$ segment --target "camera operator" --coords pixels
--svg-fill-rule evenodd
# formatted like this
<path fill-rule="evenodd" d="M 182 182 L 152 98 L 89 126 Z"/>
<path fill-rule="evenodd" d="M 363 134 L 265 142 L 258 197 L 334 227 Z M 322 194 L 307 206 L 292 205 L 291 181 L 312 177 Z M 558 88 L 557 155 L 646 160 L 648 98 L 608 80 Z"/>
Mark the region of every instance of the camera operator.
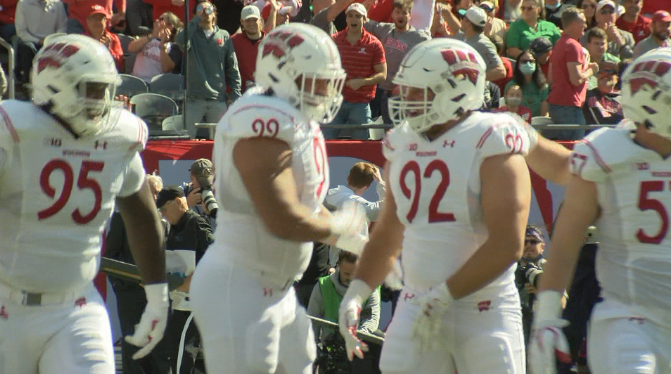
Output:
<path fill-rule="evenodd" d="M 190 183 L 183 183 L 182 188 L 189 208 L 206 219 L 212 230 L 214 232 L 216 228 L 216 215 L 219 208 L 212 189 L 214 174 L 212 161 L 202 158 L 195 161 L 190 168 Z"/>
<path fill-rule="evenodd" d="M 545 244 L 541 230 L 537 227 L 533 225 L 528 225 L 526 229 L 523 256 L 519 262 L 515 275 L 516 284 L 520 294 L 525 342 L 527 342 L 530 334 L 533 315 L 533 307 L 537 292 L 537 287 L 540 277 L 543 272 L 542 268 L 546 260 L 542 257 L 545 249 Z"/>
<path fill-rule="evenodd" d="M 184 258 L 185 264 L 197 264 L 204 254 L 207 248 L 215 239 L 209 225 L 203 217 L 188 208 L 187 201 L 182 189 L 177 186 L 167 186 L 160 191 L 156 200 L 156 204 L 163 217 L 170 223 L 170 229 L 166 241 L 166 259 L 175 258 L 169 252 Z M 197 352 L 189 347 L 199 347 L 199 334 L 194 323 L 186 324 L 190 315 L 189 298 L 188 293 L 193 270 L 190 275 L 185 271 L 184 281 L 177 289 L 170 292 L 170 297 L 172 304 L 172 313 L 169 318 L 164 338 L 167 344 L 173 373 L 191 373 L 194 366 Z M 183 352 L 184 361 L 178 364 L 179 352 Z M 194 252 L 190 262 L 187 257 L 191 251 Z M 200 361 L 198 369 L 205 371 Z M 184 333 L 184 347 L 180 342 Z M 186 333 L 182 332 L 186 329 Z"/>

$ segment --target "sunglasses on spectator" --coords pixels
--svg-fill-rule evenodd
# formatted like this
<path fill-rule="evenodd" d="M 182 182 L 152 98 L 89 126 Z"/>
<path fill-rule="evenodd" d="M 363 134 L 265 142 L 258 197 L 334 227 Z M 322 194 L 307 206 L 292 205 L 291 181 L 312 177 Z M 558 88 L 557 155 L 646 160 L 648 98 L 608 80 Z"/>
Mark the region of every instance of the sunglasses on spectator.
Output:
<path fill-rule="evenodd" d="M 596 6 L 596 4 L 591 3 L 589 4 L 582 4 L 581 8 L 584 9 L 592 8 L 593 10 Z"/>
<path fill-rule="evenodd" d="M 604 7 L 598 12 L 601 14 L 614 14 L 615 12 L 615 10 L 613 8 L 609 7 Z"/>
<path fill-rule="evenodd" d="M 535 6 L 531 6 L 527 7 L 526 6 L 522 6 L 520 7 L 521 11 L 534 10 L 535 8 Z"/>
<path fill-rule="evenodd" d="M 211 6 L 207 6 L 209 7 L 205 8 L 204 13 L 205 14 L 209 15 L 213 13 L 214 10 L 213 9 Z M 197 12 L 200 12 L 203 8 L 204 7 L 202 3 L 197 7 Z"/>
<path fill-rule="evenodd" d="M 524 244 L 527 245 L 527 244 L 536 245 L 540 243 L 540 241 L 536 239 L 525 239 Z"/>
<path fill-rule="evenodd" d="M 486 11 L 487 12 L 491 12 L 494 10 L 486 5 L 480 5 L 480 8 Z"/>

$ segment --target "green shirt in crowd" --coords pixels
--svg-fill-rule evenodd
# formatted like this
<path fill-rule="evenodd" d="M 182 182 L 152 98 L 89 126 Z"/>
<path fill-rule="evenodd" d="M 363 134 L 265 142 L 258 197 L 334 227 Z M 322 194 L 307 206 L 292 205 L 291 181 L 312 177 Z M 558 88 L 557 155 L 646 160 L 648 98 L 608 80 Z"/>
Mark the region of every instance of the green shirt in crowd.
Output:
<path fill-rule="evenodd" d="M 542 36 L 547 38 L 552 42 L 553 46 L 561 36 L 561 33 L 557 26 L 548 21 L 542 20 L 538 20 L 537 26 L 535 29 L 529 26 L 524 20 L 520 18 L 511 24 L 507 33 L 505 41 L 507 48 L 515 47 L 523 51 L 529 48 L 530 43 L 537 38 Z"/>
<path fill-rule="evenodd" d="M 540 116 L 541 106 L 542 102 L 547 101 L 549 93 L 549 85 L 545 85 L 540 89 L 534 82 L 530 82 L 522 86 L 523 96 L 521 105 L 526 107 L 530 109 L 532 113 L 532 117 Z M 513 79 L 506 85 L 504 92 L 507 92 L 510 86 L 517 84 Z"/>

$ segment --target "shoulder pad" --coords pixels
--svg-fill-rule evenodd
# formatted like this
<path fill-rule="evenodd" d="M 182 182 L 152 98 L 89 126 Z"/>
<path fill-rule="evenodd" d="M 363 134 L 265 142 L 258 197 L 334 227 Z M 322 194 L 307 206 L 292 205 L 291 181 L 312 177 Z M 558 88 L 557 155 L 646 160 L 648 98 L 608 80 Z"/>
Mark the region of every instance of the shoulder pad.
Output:
<path fill-rule="evenodd" d="M 139 117 L 127 110 L 119 108 L 112 110 L 110 121 L 117 121 L 112 131 L 114 136 L 119 138 L 123 143 L 127 143 L 129 151 L 141 152 L 145 149 L 149 134 L 148 128 L 145 122 Z"/>
<path fill-rule="evenodd" d="M 309 127 L 309 121 L 296 109 L 283 101 L 276 98 L 258 95 L 251 95 L 240 98 L 231 106 L 222 119 L 218 126 L 217 132 L 221 132 L 225 137 L 234 138 L 266 137 L 277 138 L 290 144 L 294 142 L 297 132 L 302 126 Z"/>
<path fill-rule="evenodd" d="M 630 137 L 630 130 L 627 128 L 603 128 L 589 134 L 589 135 L 575 145 L 572 152 L 569 166 L 571 173 L 584 179 L 595 182 L 599 182 L 605 180 L 608 174 L 612 172 L 616 167 L 625 162 L 630 154 L 625 148 L 632 146 L 632 141 Z M 613 152 L 613 150 L 618 150 L 618 152 Z"/>
<path fill-rule="evenodd" d="M 5 101 L 0 103 L 0 149 L 4 149 L 8 152 L 12 150 L 14 144 L 18 144 L 20 140 L 18 133 L 14 126 L 13 122 L 4 106 L 9 102 Z"/>
<path fill-rule="evenodd" d="M 401 151 L 407 150 L 406 144 L 408 143 L 408 139 L 413 138 L 408 135 L 414 135 L 414 132 L 405 124 L 395 127 L 388 131 L 383 141 L 383 155 L 388 161 L 392 161 Z"/>
<path fill-rule="evenodd" d="M 478 118 L 478 122 L 473 126 L 482 132 L 475 146 L 478 150 L 483 158 L 489 157 L 501 154 L 521 154 L 525 155 L 529 152 L 530 141 L 527 132 L 522 124 L 513 117 L 506 113 L 481 113 L 482 118 Z"/>

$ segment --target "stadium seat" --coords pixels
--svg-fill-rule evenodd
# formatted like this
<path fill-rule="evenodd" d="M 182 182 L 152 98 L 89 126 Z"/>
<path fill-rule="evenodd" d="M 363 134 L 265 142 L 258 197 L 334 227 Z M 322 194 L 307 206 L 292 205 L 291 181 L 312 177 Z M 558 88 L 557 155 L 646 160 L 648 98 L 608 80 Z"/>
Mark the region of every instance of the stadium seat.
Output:
<path fill-rule="evenodd" d="M 532 126 L 543 125 L 549 125 L 554 124 L 554 123 L 550 117 L 540 116 L 536 116 L 531 118 L 531 124 Z"/>
<path fill-rule="evenodd" d="M 117 87 L 116 94 L 119 95 L 124 95 L 130 98 L 138 94 L 147 93 L 148 91 L 148 87 L 146 83 L 141 79 L 137 77 L 131 75 L 125 74 L 119 74 L 122 81 L 120 86 Z"/>
<path fill-rule="evenodd" d="M 184 76 L 177 74 L 167 73 L 169 74 L 161 74 L 153 77 L 149 85 L 149 92 L 163 95 L 171 98 L 176 101 L 180 101 L 184 99 Z"/>
<path fill-rule="evenodd" d="M 173 131 L 180 132 L 185 131 L 185 128 L 183 119 L 183 115 L 174 115 L 164 119 L 162 122 L 162 131 Z"/>
<path fill-rule="evenodd" d="M 136 54 L 128 52 L 128 46 L 134 39 L 134 37 L 123 34 L 117 34 L 121 44 L 124 55 L 123 54 L 124 60 L 124 72 L 122 73 L 130 74 L 132 73 L 136 56 Z"/>
<path fill-rule="evenodd" d="M 501 56 L 503 57 L 500 58 L 510 61 L 513 71 L 515 70 L 516 64 L 516 60 L 511 58 Z"/>
<path fill-rule="evenodd" d="M 152 93 L 142 93 L 131 97 L 130 101 L 131 105 L 132 111 L 146 122 L 150 129 L 150 133 L 153 131 L 162 131 L 163 120 L 171 116 L 178 114 L 178 107 L 174 100 L 166 96 Z"/>

